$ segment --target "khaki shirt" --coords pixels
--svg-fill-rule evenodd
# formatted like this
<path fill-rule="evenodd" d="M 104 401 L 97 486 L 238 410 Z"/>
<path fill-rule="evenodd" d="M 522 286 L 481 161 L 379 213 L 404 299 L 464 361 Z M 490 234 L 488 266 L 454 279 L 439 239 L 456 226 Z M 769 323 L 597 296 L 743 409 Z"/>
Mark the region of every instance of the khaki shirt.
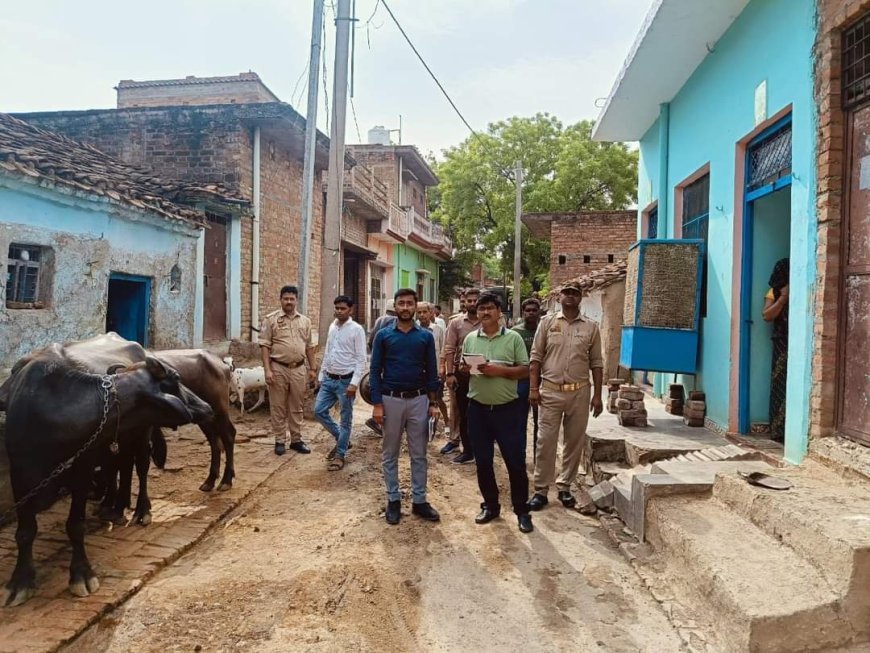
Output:
<path fill-rule="evenodd" d="M 263 321 L 260 332 L 258 345 L 270 348 L 270 358 L 285 365 L 296 366 L 305 360 L 307 349 L 314 347 L 311 320 L 306 316 L 296 313 L 289 317 L 281 309 L 267 315 Z"/>
<path fill-rule="evenodd" d="M 461 317 L 450 321 L 448 326 L 445 338 L 444 352 L 443 356 L 445 361 L 452 358 L 456 367 L 461 360 L 462 346 L 466 336 L 472 331 L 480 327 L 480 321 L 477 317 L 473 322 L 466 314 Z"/>
<path fill-rule="evenodd" d="M 542 317 L 533 342 L 530 360 L 541 364 L 541 378 L 556 384 L 590 383 L 590 368 L 604 368 L 599 328 L 595 323 L 578 317 L 570 322 L 560 311 L 555 314 Z"/>

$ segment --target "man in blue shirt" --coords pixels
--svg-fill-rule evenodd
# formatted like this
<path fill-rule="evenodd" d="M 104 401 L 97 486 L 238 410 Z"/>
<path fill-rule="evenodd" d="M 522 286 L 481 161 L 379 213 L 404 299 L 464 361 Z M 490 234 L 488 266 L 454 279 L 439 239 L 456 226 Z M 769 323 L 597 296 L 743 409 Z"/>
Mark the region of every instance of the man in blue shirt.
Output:
<path fill-rule="evenodd" d="M 370 366 L 370 387 L 374 420 L 383 427 L 382 463 L 387 495 L 385 518 L 390 525 L 398 524 L 401 517 L 401 498 L 398 474 L 398 459 L 403 431 L 407 431 L 409 452 L 411 460 L 413 514 L 430 521 L 438 521 L 441 517 L 426 499 L 427 468 L 428 418 L 438 416 L 438 367 L 434 338 L 431 332 L 418 326 L 414 320 L 417 301 L 416 291 L 409 289 L 399 289 L 393 298 L 397 321 L 379 330 L 373 342 Z"/>

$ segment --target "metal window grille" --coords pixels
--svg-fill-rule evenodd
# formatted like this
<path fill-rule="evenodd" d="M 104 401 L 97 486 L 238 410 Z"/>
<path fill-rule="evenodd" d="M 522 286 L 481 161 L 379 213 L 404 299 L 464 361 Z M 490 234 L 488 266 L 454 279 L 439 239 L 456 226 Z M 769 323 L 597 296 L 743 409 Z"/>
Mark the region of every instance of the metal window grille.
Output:
<path fill-rule="evenodd" d="M 790 122 L 779 130 L 758 143 L 751 146 L 749 153 L 749 175 L 748 190 L 755 190 L 773 182 L 791 173 L 792 163 L 792 128 Z"/>
<path fill-rule="evenodd" d="M 709 212 L 709 190 L 710 180 L 708 173 L 683 189 L 682 224 L 682 238 L 690 238 L 707 239 Z"/>
<path fill-rule="evenodd" d="M 40 300 L 39 293 L 40 266 L 42 251 L 40 247 L 11 244 L 9 250 L 7 266 L 6 297 L 7 303 L 33 303 Z"/>
<path fill-rule="evenodd" d="M 648 215 L 647 222 L 647 238 L 652 239 L 656 239 L 658 236 L 658 211 L 657 207 L 651 210 Z"/>
<path fill-rule="evenodd" d="M 843 77 L 844 87 L 843 100 L 845 108 L 849 108 L 870 99 L 870 11 L 854 25 L 845 31 L 843 45 Z"/>

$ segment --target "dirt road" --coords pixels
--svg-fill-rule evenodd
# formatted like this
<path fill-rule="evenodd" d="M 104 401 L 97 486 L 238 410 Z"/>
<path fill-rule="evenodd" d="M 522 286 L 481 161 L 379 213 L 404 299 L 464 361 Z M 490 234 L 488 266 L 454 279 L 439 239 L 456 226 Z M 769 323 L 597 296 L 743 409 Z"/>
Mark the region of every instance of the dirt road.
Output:
<path fill-rule="evenodd" d="M 295 455 L 208 537 L 150 581 L 143 590 L 65 649 L 70 653 L 101 651 L 488 651 L 493 650 L 668 653 L 682 650 L 678 635 L 621 555 L 612 547 L 596 521 L 554 505 L 535 515 L 535 533 L 521 535 L 512 514 L 483 527 L 472 522 L 479 502 L 473 466 L 454 466 L 440 456 L 434 443 L 430 460 L 430 500 L 443 516 L 435 525 L 413 517 L 406 498 L 401 525 L 391 528 L 383 520 L 384 495 L 379 463 L 380 443 L 363 425 L 355 428 L 353 449 L 343 472 L 326 472 L 324 456 L 332 444 L 318 426 L 306 423 L 307 438 L 315 450 L 310 456 Z M 404 451 L 401 475 L 406 495 L 409 473 Z M 361 420 L 369 413 L 364 405 L 356 411 Z"/>

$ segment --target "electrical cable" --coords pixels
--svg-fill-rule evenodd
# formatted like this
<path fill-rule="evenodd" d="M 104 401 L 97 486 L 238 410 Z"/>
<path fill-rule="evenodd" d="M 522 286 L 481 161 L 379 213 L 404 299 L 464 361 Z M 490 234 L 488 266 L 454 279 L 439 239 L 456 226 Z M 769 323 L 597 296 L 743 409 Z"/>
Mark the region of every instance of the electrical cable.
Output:
<path fill-rule="evenodd" d="M 358 143 L 363 143 L 357 117 L 355 106 L 353 99 L 353 95 L 350 98 L 350 103 L 352 110 L 352 114 L 357 135 Z"/>

